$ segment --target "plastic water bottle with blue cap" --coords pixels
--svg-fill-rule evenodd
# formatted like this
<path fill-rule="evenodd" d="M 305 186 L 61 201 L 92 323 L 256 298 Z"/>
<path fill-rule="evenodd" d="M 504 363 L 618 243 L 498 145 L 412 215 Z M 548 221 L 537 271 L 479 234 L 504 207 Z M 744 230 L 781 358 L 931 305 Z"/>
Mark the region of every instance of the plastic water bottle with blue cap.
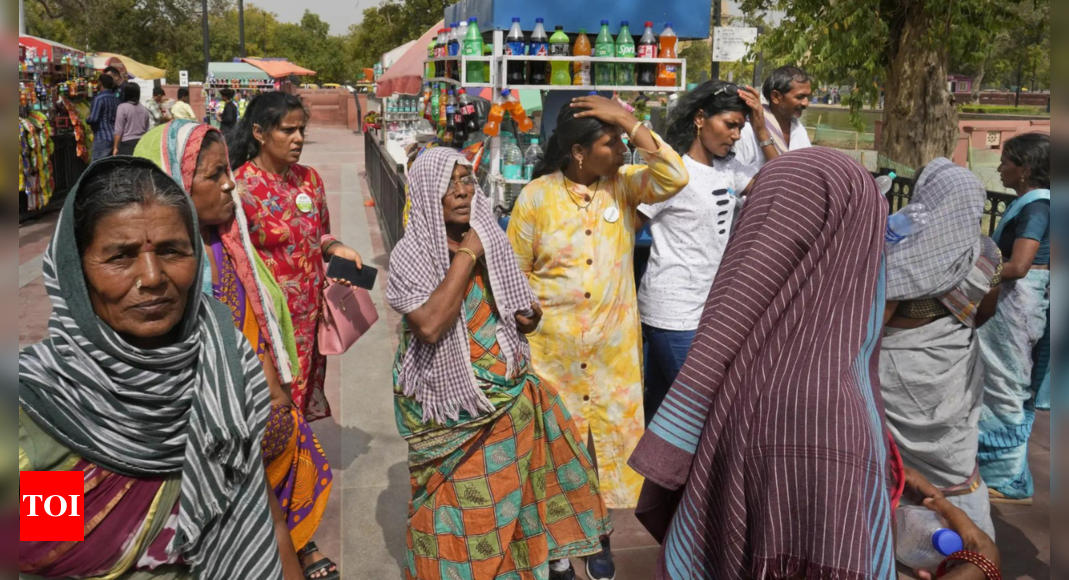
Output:
<path fill-rule="evenodd" d="M 938 514 L 922 506 L 901 506 L 896 512 L 896 560 L 915 571 L 923 570 L 934 572 L 947 557 L 964 549 L 964 543 L 959 534 L 949 529 L 946 521 Z"/>
<path fill-rule="evenodd" d="M 928 208 L 923 204 L 915 203 L 908 205 L 893 215 L 889 217 L 885 237 L 886 242 L 891 245 L 897 245 L 909 237 L 917 235 L 927 227 L 930 214 Z"/>

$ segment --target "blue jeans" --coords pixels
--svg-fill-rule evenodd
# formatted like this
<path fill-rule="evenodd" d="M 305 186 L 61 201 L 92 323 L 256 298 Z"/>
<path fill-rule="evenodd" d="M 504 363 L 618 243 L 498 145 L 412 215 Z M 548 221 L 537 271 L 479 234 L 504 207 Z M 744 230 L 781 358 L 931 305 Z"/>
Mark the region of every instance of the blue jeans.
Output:
<path fill-rule="evenodd" d="M 92 156 L 91 161 L 93 162 L 111 157 L 113 148 L 113 141 L 107 141 L 100 139 L 95 139 L 92 149 Z"/>
<path fill-rule="evenodd" d="M 697 331 L 675 331 L 659 329 L 643 324 L 643 334 L 645 345 L 648 350 L 645 372 L 645 396 L 644 405 L 646 426 L 649 426 L 676 379 L 687 357 Z"/>

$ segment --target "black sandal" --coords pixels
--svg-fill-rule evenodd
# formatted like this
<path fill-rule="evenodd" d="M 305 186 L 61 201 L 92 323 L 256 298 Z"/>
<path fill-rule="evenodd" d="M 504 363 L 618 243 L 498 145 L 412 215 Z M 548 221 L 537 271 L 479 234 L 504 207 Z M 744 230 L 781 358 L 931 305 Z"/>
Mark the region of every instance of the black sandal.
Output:
<path fill-rule="evenodd" d="M 340 573 L 335 563 L 328 558 L 323 559 L 304 568 L 303 574 L 307 580 L 340 580 Z M 306 557 L 319 551 L 317 545 L 313 542 L 309 542 L 304 549 L 299 552 L 298 556 L 302 564 Z M 329 572 L 324 576 L 314 576 L 323 572 Z"/>

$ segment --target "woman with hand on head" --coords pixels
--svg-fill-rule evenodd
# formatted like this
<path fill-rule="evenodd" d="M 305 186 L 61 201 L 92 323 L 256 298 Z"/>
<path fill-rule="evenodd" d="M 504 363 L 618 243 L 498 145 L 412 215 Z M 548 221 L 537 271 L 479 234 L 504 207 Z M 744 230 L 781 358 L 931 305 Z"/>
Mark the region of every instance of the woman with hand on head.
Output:
<path fill-rule="evenodd" d="M 489 201 L 479 189 L 470 164 L 459 152 L 445 147 L 428 150 L 415 163 L 411 172 L 411 222 L 391 256 L 388 301 L 404 318 L 402 338 L 394 369 L 396 414 L 399 431 L 408 443 L 412 488 L 405 576 L 410 580 L 434 578 L 569 578 L 568 558 L 597 553 L 611 526 L 585 442 L 555 388 L 541 380 L 531 367 L 527 336 L 538 328 L 542 312 L 514 258 L 509 242 L 494 220 Z"/>
<path fill-rule="evenodd" d="M 653 242 L 649 264 L 638 295 L 644 342 L 649 349 L 645 372 L 645 412 L 647 425 L 651 422 L 685 361 L 729 239 L 740 198 L 746 194 L 757 168 L 743 165 L 734 158 L 733 149 L 749 119 L 756 130 L 765 131 L 764 111 L 757 93 L 753 88 L 744 89 L 723 81 L 711 81 L 690 92 L 680 100 L 670 120 L 667 141 L 681 155 L 690 177 L 689 184 L 676 196 L 664 202 L 639 206 L 639 214 L 650 221 Z"/>
<path fill-rule="evenodd" d="M 150 131 L 138 146 L 137 155 L 154 161 L 190 194 L 200 226 L 199 234 L 206 250 L 202 291 L 230 308 L 234 324 L 256 351 L 262 363 L 270 391 L 272 409 L 261 448 L 269 484 L 274 494 L 276 532 L 284 549 L 300 558 L 305 577 L 313 580 L 338 579 L 337 565 L 321 555 L 312 539 L 321 522 L 331 492 L 333 477 L 326 457 L 309 425 L 293 404 L 289 389 L 301 371 L 294 338 L 294 329 L 284 294 L 252 245 L 245 216 L 236 211 L 241 202 L 231 172 L 223 134 L 210 126 L 177 120 Z"/>
<path fill-rule="evenodd" d="M 609 509 L 630 509 L 636 506 L 643 479 L 625 464 L 644 432 L 641 336 L 633 260 L 639 205 L 664 202 L 686 187 L 689 174 L 680 156 L 616 102 L 596 95 L 576 99 L 561 112 L 545 156 L 535 171 L 535 180 L 525 188 L 514 207 L 508 231 L 520 267 L 545 311 L 540 329 L 530 338 L 535 372 L 562 395 L 569 410 L 574 413 L 584 441 L 592 439 L 596 462 Z M 588 576 L 596 579 L 611 578 L 616 574 L 607 537 L 602 554 L 587 561 Z M 625 166 L 625 134 L 641 151 L 649 166 Z"/>
<path fill-rule="evenodd" d="M 282 580 L 286 554 L 280 558 L 260 447 L 270 410 L 270 396 L 260 359 L 232 324 L 230 310 L 201 293 L 204 253 L 192 204 L 180 185 L 149 161 L 115 156 L 91 165 L 70 193 L 45 259 L 44 277 L 53 308 L 48 338 L 19 354 L 19 471 L 71 471 L 84 473 L 85 542 L 19 542 L 19 575 L 25 578 L 199 579 L 251 578 Z M 301 578 L 287 572 L 286 580 Z"/>
<path fill-rule="evenodd" d="M 362 267 L 362 256 L 331 235 L 330 215 L 322 179 L 314 169 L 299 164 L 304 148 L 308 114 L 298 97 L 280 92 L 260 94 L 250 103 L 242 120 L 232 136 L 230 160 L 240 192 L 242 203 L 238 211 L 245 212 L 253 244 L 285 293 L 294 324 L 301 372 L 294 381 L 292 396 L 294 403 L 310 422 L 322 419 L 331 414 L 324 390 L 326 358 L 319 353 L 317 342 L 326 277 L 326 263 L 335 258 L 349 260 Z"/>

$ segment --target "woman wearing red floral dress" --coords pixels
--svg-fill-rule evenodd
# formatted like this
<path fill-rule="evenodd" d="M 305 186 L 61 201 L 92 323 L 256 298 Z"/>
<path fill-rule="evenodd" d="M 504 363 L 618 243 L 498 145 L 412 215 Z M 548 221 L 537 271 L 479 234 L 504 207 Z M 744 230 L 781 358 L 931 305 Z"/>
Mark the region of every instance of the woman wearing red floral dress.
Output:
<path fill-rule="evenodd" d="M 251 102 L 242 121 L 233 135 L 231 162 L 239 187 L 246 188 L 242 194 L 244 214 L 247 218 L 252 242 L 286 294 L 294 325 L 301 369 L 292 386 L 292 397 L 296 406 L 304 412 L 308 422 L 330 417 L 330 409 L 324 393 L 326 359 L 319 353 L 317 342 L 323 291 L 326 284 L 326 263 L 335 256 L 353 261 L 362 266 L 360 255 L 330 235 L 330 218 L 322 179 L 315 170 L 298 164 L 302 155 L 308 115 L 298 97 L 279 92 L 260 95 Z"/>

